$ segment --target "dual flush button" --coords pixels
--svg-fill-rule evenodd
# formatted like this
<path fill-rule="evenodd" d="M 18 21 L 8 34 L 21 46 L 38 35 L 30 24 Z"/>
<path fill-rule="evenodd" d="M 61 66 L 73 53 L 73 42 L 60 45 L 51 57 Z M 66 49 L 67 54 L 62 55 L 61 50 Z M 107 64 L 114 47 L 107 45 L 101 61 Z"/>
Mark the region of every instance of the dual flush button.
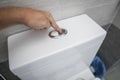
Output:
<path fill-rule="evenodd" d="M 52 38 L 56 38 L 54 39 L 60 38 L 64 36 L 68 33 L 66 29 L 62 29 L 62 33 L 60 34 L 55 30 L 51 30 L 53 31 L 49 32 L 49 37 Z"/>

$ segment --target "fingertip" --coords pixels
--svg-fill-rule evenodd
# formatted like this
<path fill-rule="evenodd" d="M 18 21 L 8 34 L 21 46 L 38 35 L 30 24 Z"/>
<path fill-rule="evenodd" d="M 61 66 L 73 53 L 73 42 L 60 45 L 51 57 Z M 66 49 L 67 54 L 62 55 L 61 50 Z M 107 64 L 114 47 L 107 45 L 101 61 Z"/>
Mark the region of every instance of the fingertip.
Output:
<path fill-rule="evenodd" d="M 59 28 L 58 33 L 61 34 L 62 34 L 62 29 Z"/>
<path fill-rule="evenodd" d="M 52 16 L 49 18 L 51 26 L 60 34 L 62 34 L 62 30 L 57 24 Z"/>
<path fill-rule="evenodd" d="M 62 29 L 57 25 L 52 27 L 60 34 L 62 34 Z"/>

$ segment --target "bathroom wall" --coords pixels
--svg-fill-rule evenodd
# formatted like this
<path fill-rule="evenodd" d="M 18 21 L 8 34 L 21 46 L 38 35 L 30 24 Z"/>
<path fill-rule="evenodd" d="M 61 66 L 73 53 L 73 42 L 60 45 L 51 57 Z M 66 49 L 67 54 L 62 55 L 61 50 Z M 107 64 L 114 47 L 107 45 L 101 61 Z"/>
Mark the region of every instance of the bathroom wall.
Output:
<path fill-rule="evenodd" d="M 120 29 L 120 2 L 119 5 L 119 9 L 115 18 L 113 22 L 114 25 Z"/>
<path fill-rule="evenodd" d="M 117 14 L 116 14 L 114 19 L 112 23 L 112 25 L 110 25 L 110 27 L 107 32 L 107 35 L 101 47 L 98 52 L 100 54 L 99 57 L 100 55 L 102 59 L 105 63 L 107 68 L 108 69 L 119 60 L 120 60 L 120 53 L 119 55 L 120 51 L 120 3 L 119 3 L 117 11 Z"/>
<path fill-rule="evenodd" d="M 99 55 L 104 62 L 106 66 L 107 70 L 107 72 L 105 76 L 105 80 L 120 80 L 120 2 L 119 5 L 117 13 L 114 19 L 112 24 L 108 30 L 107 35 L 101 47 L 98 52 Z"/>
<path fill-rule="evenodd" d="M 99 24 L 102 26 L 107 24 L 111 23 L 114 17 L 114 15 L 116 12 L 117 7 L 118 3 L 119 0 L 0 0 L 0 5 L 1 7 L 8 6 L 16 6 L 25 7 L 29 7 L 40 10 L 45 10 L 50 11 L 53 15 L 55 19 L 55 20 L 59 20 L 70 17 L 82 14 L 84 13 L 87 14 Z M 7 60 L 7 52 L 8 54 L 7 47 L 7 38 L 8 36 L 17 32 L 21 32 L 21 31 L 29 29 L 29 28 L 23 25 L 16 25 L 18 26 L 14 26 L 3 30 L 0 30 L 0 62 Z"/>
<path fill-rule="evenodd" d="M 107 72 L 105 78 L 105 80 L 120 80 L 120 60 L 119 60 L 113 65 L 112 66 Z"/>

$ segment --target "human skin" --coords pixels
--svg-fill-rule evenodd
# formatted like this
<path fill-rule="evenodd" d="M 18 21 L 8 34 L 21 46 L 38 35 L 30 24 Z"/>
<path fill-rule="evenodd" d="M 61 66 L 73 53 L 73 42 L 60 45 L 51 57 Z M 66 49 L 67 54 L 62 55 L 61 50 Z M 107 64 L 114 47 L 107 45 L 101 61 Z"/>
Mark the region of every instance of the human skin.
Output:
<path fill-rule="evenodd" d="M 13 7 L 3 7 L 1 8 L 0 9 L 0 29 L 3 29 L 8 27 L 11 26 L 19 24 L 23 24 L 32 28 L 35 29 L 39 30 L 40 29 L 48 29 L 49 27 L 53 27 L 54 29 L 60 33 L 62 33 L 62 31 L 58 25 L 57 26 L 56 22 L 53 17 L 51 13 L 46 11 L 31 9 L 33 8 L 29 8 Z"/>

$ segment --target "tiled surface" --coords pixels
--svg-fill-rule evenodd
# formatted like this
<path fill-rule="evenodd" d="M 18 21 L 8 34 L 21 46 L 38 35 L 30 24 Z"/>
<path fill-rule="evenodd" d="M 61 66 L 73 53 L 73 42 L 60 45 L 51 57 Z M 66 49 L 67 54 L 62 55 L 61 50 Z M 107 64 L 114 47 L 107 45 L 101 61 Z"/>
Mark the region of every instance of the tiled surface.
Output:
<path fill-rule="evenodd" d="M 11 73 L 8 66 L 8 62 L 7 61 L 3 63 L 0 63 L 0 74 L 2 74 L 5 78 L 7 80 L 20 80 L 18 77 Z"/>
<path fill-rule="evenodd" d="M 7 46 L 7 42 L 6 41 L 2 41 L 4 42 L 0 43 L 0 62 L 6 61 L 8 58 L 8 53 L 7 55 L 8 51 Z"/>
<path fill-rule="evenodd" d="M 114 25 L 111 25 L 110 29 L 108 30 L 108 34 L 102 46 L 101 47 L 100 51 L 99 52 L 99 53 L 103 59 L 106 64 L 107 68 L 108 69 L 106 74 L 105 76 L 105 80 L 120 80 L 120 2 L 119 4 L 118 10 L 119 8 L 119 10 L 113 22 Z"/>
<path fill-rule="evenodd" d="M 112 24 L 108 31 L 107 35 L 99 51 L 98 52 L 100 56 L 105 63 L 107 68 L 108 69 L 120 59 L 120 29 L 119 29 L 113 25 Z"/>
<path fill-rule="evenodd" d="M 94 8 L 88 9 L 84 12 L 87 14 L 100 25 L 102 26 L 108 24 L 109 23 L 113 23 L 111 22 L 114 16 L 114 13 L 116 13 L 116 8 L 115 4 L 114 7 L 112 3 L 110 6 L 110 3 L 109 5 L 101 6 L 102 7 L 99 6 Z"/>
<path fill-rule="evenodd" d="M 120 30 L 120 2 L 119 4 L 119 9 L 117 14 L 113 22 L 113 24 L 119 28 Z"/>
<path fill-rule="evenodd" d="M 120 80 L 120 58 L 108 71 L 105 77 L 105 80 Z"/>
<path fill-rule="evenodd" d="M 50 10 L 48 9 L 54 8 L 59 9 L 55 7 L 59 7 L 65 9 L 63 7 L 69 8 L 70 6 L 72 8 L 77 7 L 78 8 L 80 6 L 84 8 L 87 7 L 85 8 L 89 7 L 93 7 L 97 5 L 97 6 L 100 5 L 112 3 L 116 1 L 120 1 L 118 0 L 73 0 L 75 1 L 71 0 L 67 1 L 69 0 L 49 0 L 51 1 L 47 0 L 33 0 L 35 1 L 31 0 L 1 0 L 0 3 L 1 6 L 17 6 L 26 7 L 30 7 L 40 9 L 45 9 Z"/>

